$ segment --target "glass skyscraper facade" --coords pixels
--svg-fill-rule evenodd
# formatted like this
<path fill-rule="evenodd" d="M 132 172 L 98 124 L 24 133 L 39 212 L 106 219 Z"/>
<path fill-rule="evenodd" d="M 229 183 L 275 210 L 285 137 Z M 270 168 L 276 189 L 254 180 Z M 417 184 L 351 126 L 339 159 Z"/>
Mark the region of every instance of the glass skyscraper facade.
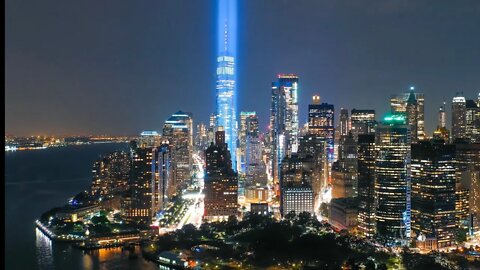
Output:
<path fill-rule="evenodd" d="M 412 183 L 412 230 L 418 235 L 422 234 L 426 237 L 435 239 L 439 248 L 452 245 L 455 241 L 456 226 L 455 195 L 455 145 L 445 144 L 441 141 L 422 141 L 412 145 L 411 179 Z"/>
<path fill-rule="evenodd" d="M 318 135 L 324 138 L 326 143 L 327 151 L 327 157 L 329 162 L 333 162 L 334 156 L 334 137 L 335 133 L 334 122 L 334 105 L 326 103 L 320 103 L 320 96 L 313 96 L 312 100 L 313 104 L 308 105 L 308 133 Z"/>
<path fill-rule="evenodd" d="M 392 96 L 390 100 L 392 113 L 405 113 L 407 118 L 407 122 L 410 126 L 411 131 L 410 133 L 412 142 L 425 139 L 424 109 L 424 94 L 422 93 L 415 92 L 415 88 L 412 86 L 409 91 L 401 94 Z"/>
<path fill-rule="evenodd" d="M 397 240 L 410 238 L 410 211 L 410 148 L 411 140 L 410 129 L 405 114 L 396 114 L 385 117 L 383 123 L 377 128 L 376 135 L 376 139 L 377 157 L 375 162 L 376 178 L 375 186 L 376 200 L 376 225 L 377 235 L 388 243 L 392 243 Z"/>
<path fill-rule="evenodd" d="M 236 78 L 235 71 L 236 41 L 236 10 L 237 0 L 222 1 L 218 0 L 217 40 L 217 66 L 216 73 L 217 77 L 216 86 L 216 127 L 222 126 L 225 132 L 225 137 L 228 148 L 232 154 L 232 163 L 233 169 L 236 169 L 237 128 L 236 111 Z"/>
<path fill-rule="evenodd" d="M 298 76 L 294 74 L 279 74 L 277 82 L 272 83 L 272 97 L 270 121 L 271 151 L 271 174 L 275 183 L 278 183 L 279 179 L 280 165 L 284 157 L 289 157 L 292 153 L 296 153 L 298 149 L 298 137 L 299 133 L 298 116 Z"/>

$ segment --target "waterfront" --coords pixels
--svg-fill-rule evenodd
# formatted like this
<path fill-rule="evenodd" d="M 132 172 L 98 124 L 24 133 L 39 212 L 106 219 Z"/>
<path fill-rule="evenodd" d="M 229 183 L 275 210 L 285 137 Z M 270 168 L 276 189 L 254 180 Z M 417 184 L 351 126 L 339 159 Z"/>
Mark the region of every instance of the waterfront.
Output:
<path fill-rule="evenodd" d="M 86 255 L 80 250 L 76 249 L 65 243 L 53 243 L 35 228 L 35 220 L 44 212 L 54 207 L 64 205 L 69 198 L 90 186 L 92 165 L 99 155 L 118 150 L 128 150 L 128 144 L 122 143 L 113 143 L 111 144 L 99 144 L 50 148 L 32 151 L 5 152 L 5 210 L 6 214 L 5 227 L 6 239 L 5 243 L 6 269 L 145 269 L 159 269 L 154 263 L 143 260 L 141 256 L 132 260 L 128 259 L 128 252 L 123 252 L 119 249 L 100 250 Z"/>

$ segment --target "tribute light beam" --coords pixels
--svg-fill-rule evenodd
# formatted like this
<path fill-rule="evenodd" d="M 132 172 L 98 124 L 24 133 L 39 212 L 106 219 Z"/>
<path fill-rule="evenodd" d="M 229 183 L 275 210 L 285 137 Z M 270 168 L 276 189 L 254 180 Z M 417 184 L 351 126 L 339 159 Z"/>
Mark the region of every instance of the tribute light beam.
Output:
<path fill-rule="evenodd" d="M 236 84 L 235 59 L 236 55 L 237 13 L 237 0 L 217 0 L 218 13 L 217 22 L 217 67 L 216 72 L 217 76 L 216 87 L 216 127 L 222 126 L 225 131 L 225 137 L 231 156 L 233 169 L 236 170 L 237 121 L 236 120 Z"/>

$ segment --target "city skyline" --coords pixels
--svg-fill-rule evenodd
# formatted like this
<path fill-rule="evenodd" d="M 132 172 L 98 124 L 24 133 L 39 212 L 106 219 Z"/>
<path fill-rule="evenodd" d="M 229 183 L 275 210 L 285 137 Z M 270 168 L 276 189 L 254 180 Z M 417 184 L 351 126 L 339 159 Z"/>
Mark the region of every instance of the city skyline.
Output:
<path fill-rule="evenodd" d="M 194 123 L 208 122 L 208 116 L 215 111 L 215 53 L 216 11 L 214 2 L 188 3 L 166 1 L 161 7 L 138 4 L 133 10 L 124 5 L 113 6 L 107 17 L 101 11 L 111 7 L 106 3 L 98 7 L 99 11 L 90 10 L 86 4 L 53 7 L 53 3 L 26 6 L 9 0 L 6 4 L 6 108 L 6 132 L 17 135 L 64 134 L 137 134 L 142 130 L 159 130 L 172 111 L 183 110 L 193 112 Z M 258 113 L 261 131 L 265 132 L 268 120 L 270 85 L 278 73 L 294 73 L 299 75 L 299 125 L 306 123 L 308 105 L 312 95 L 319 94 L 324 102 L 336 105 L 336 119 L 340 109 L 375 109 L 378 121 L 389 109 L 389 100 L 392 95 L 407 91 L 412 85 L 425 96 L 425 125 L 429 136 L 436 129 L 438 108 L 446 101 L 447 127 L 451 128 L 451 99 L 461 90 L 467 99 L 475 99 L 478 94 L 480 66 L 480 38 L 473 33 L 479 21 L 480 4 L 473 2 L 453 7 L 442 4 L 427 7 L 427 3 L 389 1 L 382 4 L 366 2 L 362 5 L 319 1 L 312 3 L 287 1 L 281 2 L 242 1 L 239 5 L 238 70 L 238 94 L 237 112 L 254 110 Z M 273 14 L 280 16 L 297 15 L 295 22 L 278 19 Z M 128 21 L 136 22 L 124 27 Z"/>
<path fill-rule="evenodd" d="M 377 269 L 480 269 L 480 34 L 480 1 L 467 0 L 455 5 L 450 2 L 407 0 L 360 1 L 302 0 L 163 0 L 151 3 L 118 1 L 59 3 L 50 0 L 28 4 L 11 0 L 6 3 L 5 120 L 6 269 L 107 269 L 123 266 L 133 269 Z"/>

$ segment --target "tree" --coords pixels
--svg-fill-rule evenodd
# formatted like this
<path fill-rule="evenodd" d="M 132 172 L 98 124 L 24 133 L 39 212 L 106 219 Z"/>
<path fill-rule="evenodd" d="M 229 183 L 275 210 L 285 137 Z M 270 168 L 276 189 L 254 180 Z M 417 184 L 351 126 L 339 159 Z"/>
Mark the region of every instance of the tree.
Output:
<path fill-rule="evenodd" d="M 296 216 L 297 218 L 295 211 L 292 211 L 288 213 L 285 216 L 285 220 L 291 222 L 289 223 L 294 223 L 296 220 Z"/>
<path fill-rule="evenodd" d="M 91 222 L 95 225 L 103 224 L 106 225 L 110 223 L 106 216 L 102 215 L 98 216 L 95 216 L 91 218 Z"/>
<path fill-rule="evenodd" d="M 306 225 L 310 222 L 311 218 L 312 218 L 310 213 L 306 212 L 301 212 L 298 216 L 298 224 L 304 226 Z"/>

